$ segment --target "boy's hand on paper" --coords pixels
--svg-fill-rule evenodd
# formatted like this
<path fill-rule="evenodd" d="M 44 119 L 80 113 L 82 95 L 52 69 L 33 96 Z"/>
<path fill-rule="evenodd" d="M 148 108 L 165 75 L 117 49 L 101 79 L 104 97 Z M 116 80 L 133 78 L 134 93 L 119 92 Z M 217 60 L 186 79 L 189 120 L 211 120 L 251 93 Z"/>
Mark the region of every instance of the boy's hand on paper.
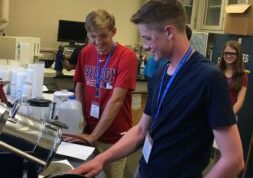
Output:
<path fill-rule="evenodd" d="M 80 165 L 80 166 L 67 172 L 67 173 L 72 174 L 77 174 L 86 176 L 88 178 L 92 178 L 98 174 L 102 170 L 103 166 L 103 162 L 98 159 L 99 158 L 94 158 L 94 159 L 90 161 Z"/>
<path fill-rule="evenodd" d="M 90 135 L 82 133 L 83 134 L 63 134 L 63 140 L 69 142 L 82 142 L 89 145 L 92 145 L 95 141 Z"/>

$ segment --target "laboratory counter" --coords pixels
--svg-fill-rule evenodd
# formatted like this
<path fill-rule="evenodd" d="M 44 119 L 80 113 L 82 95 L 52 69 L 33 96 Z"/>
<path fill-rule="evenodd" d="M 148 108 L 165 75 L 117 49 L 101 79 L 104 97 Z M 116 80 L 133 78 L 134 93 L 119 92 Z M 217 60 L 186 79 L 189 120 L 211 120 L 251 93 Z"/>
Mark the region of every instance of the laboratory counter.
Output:
<path fill-rule="evenodd" d="M 74 70 L 71 71 L 63 70 L 63 76 L 57 76 L 56 78 L 56 71 L 52 69 L 46 68 L 44 71 L 44 85 L 46 85 L 47 86 L 49 90 L 53 90 L 53 91 L 65 89 L 69 90 L 73 90 L 74 86 L 73 78 L 74 72 Z M 147 92 L 147 79 L 142 75 L 138 75 L 136 78 L 137 83 L 136 84 L 136 88 L 134 92 L 134 94 L 146 94 Z"/>
<path fill-rule="evenodd" d="M 142 75 L 138 75 L 136 79 L 136 87 L 132 94 L 132 111 L 133 125 L 135 125 L 139 120 L 143 112 L 145 105 L 147 97 L 147 79 Z M 66 90 L 73 91 L 74 89 L 74 84 L 73 79 L 74 71 L 69 71 L 63 70 L 64 75 L 62 76 L 55 77 L 56 73 L 55 70 L 46 68 L 44 74 L 44 85 L 46 85 L 49 91 L 53 92 L 59 90 L 68 89 Z"/>

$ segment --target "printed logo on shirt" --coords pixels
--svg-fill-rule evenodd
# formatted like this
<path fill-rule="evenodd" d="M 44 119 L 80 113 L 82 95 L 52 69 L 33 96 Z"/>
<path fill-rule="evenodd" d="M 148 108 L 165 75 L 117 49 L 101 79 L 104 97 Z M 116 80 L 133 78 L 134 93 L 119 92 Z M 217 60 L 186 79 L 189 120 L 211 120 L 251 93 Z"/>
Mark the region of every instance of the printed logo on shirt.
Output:
<path fill-rule="evenodd" d="M 103 76 L 100 82 L 100 88 L 108 89 L 112 89 L 113 87 L 116 75 L 116 69 L 114 68 L 106 68 Z M 84 76 L 86 83 L 87 86 L 95 87 L 96 85 L 96 68 L 95 66 L 85 65 L 84 74 L 86 76 Z"/>

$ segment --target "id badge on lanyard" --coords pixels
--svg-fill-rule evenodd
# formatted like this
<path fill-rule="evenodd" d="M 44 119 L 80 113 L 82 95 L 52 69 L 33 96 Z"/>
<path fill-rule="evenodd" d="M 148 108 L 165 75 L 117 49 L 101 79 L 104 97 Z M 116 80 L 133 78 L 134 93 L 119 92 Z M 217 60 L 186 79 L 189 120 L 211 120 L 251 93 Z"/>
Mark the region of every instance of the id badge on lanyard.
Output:
<path fill-rule="evenodd" d="M 149 130 L 146 135 L 144 145 L 142 150 L 143 156 L 146 162 L 147 163 L 148 163 L 152 149 L 153 145 L 153 140 L 151 136 Z"/>
<path fill-rule="evenodd" d="M 99 119 L 100 113 L 100 106 L 98 101 L 94 100 L 93 100 L 91 105 L 90 116 L 95 117 L 93 118 Z"/>
<path fill-rule="evenodd" d="M 100 94 L 99 89 L 100 88 L 96 87 L 95 94 L 95 96 L 93 100 L 92 100 L 90 112 L 90 116 L 95 117 L 93 118 L 99 119 L 100 115 L 100 101 L 99 103 L 100 99 Z"/>
<path fill-rule="evenodd" d="M 105 70 L 109 63 L 112 53 L 114 49 L 115 45 L 113 45 L 112 49 L 110 51 L 108 56 L 107 56 L 105 64 L 102 70 L 100 75 L 100 66 L 99 61 L 99 57 L 97 54 L 97 59 L 96 76 L 96 87 L 95 98 L 92 100 L 90 112 L 90 116 L 95 117 L 93 118 L 99 119 L 100 115 L 100 101 L 99 103 L 100 97 L 100 81 L 101 83 L 103 76 L 104 78 Z"/>

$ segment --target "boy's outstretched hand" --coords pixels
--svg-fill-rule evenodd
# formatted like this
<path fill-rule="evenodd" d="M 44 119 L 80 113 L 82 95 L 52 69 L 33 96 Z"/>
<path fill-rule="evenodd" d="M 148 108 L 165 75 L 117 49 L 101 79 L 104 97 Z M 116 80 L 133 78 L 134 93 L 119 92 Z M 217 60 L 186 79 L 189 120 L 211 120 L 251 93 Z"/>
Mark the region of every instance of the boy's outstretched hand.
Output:
<path fill-rule="evenodd" d="M 67 172 L 67 173 L 72 174 L 77 174 L 86 176 L 88 178 L 92 178 L 98 174 L 99 174 L 103 167 L 103 162 L 97 157 L 96 157 L 90 161 L 87 162 L 82 164 L 78 167 Z"/>

